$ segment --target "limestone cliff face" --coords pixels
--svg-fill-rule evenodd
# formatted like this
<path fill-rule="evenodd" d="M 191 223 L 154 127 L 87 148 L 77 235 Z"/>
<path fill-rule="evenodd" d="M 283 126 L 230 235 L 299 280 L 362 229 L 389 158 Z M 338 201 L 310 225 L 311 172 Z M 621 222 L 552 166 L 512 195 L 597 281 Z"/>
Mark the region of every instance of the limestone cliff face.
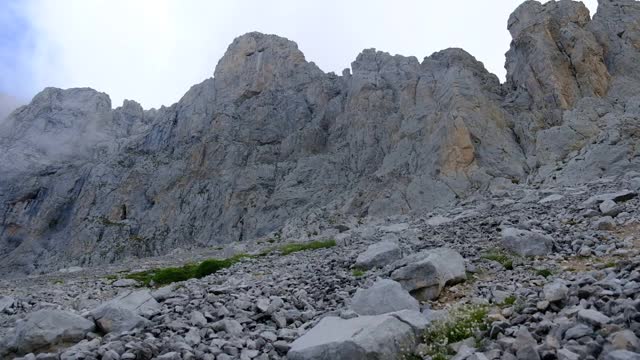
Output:
<path fill-rule="evenodd" d="M 294 42 L 272 35 L 250 33 L 235 39 L 215 69 L 214 77 L 192 87 L 176 105 L 146 112 L 137 103 L 128 101 L 114 110 L 107 95 L 88 89 L 46 89 L 0 125 L 0 272 L 26 273 L 68 266 L 107 263 L 127 257 L 161 254 L 177 248 L 253 240 L 284 229 L 285 234 L 307 237 L 301 226 L 343 216 L 382 216 L 420 212 L 447 205 L 498 184 L 537 181 L 574 183 L 636 167 L 635 140 L 640 101 L 633 89 L 638 85 L 638 1 L 603 1 L 592 21 L 584 5 L 566 0 L 543 5 L 528 0 L 509 18 L 509 28 L 514 38 L 507 56 L 508 83 L 502 85 L 482 64 L 461 49 L 446 49 L 419 61 L 413 57 L 394 56 L 372 49 L 363 51 L 342 75 L 326 74 L 306 59 Z"/>

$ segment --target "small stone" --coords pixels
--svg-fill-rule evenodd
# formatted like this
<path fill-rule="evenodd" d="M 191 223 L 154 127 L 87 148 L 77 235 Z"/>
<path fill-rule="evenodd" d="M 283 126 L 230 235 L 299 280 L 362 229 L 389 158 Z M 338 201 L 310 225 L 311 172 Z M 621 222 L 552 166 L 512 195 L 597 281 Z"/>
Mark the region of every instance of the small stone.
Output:
<path fill-rule="evenodd" d="M 605 216 L 600 218 L 593 222 L 593 227 L 596 229 L 609 231 L 615 229 L 615 222 L 614 222 L 612 217 L 608 216 Z"/>
<path fill-rule="evenodd" d="M 579 320 L 591 325 L 596 326 L 601 326 L 607 324 L 612 320 L 610 318 L 600 312 L 596 310 L 590 309 L 583 309 L 578 312 L 577 316 Z"/>
<path fill-rule="evenodd" d="M 139 285 L 138 281 L 137 281 L 133 279 L 128 279 L 124 278 L 126 279 L 119 279 L 112 283 L 112 286 L 117 287 L 128 287 L 137 286 Z"/>
<path fill-rule="evenodd" d="M 551 283 L 544 286 L 543 291 L 545 299 L 550 302 L 556 302 L 565 300 L 567 298 L 569 290 L 565 284 L 557 281 L 552 283 Z"/>
<path fill-rule="evenodd" d="M 564 335 L 564 339 L 567 340 L 578 339 L 584 336 L 588 335 L 593 334 L 593 330 L 590 326 L 582 324 L 579 324 L 567 330 Z"/>
<path fill-rule="evenodd" d="M 550 305 L 549 301 L 544 300 L 542 301 L 538 301 L 536 304 L 536 308 L 541 311 L 545 311 L 549 306 Z"/>
<path fill-rule="evenodd" d="M 599 206 L 599 208 L 601 212 L 604 216 L 609 216 L 614 217 L 620 213 L 621 212 L 621 208 L 612 200 L 604 200 Z"/>

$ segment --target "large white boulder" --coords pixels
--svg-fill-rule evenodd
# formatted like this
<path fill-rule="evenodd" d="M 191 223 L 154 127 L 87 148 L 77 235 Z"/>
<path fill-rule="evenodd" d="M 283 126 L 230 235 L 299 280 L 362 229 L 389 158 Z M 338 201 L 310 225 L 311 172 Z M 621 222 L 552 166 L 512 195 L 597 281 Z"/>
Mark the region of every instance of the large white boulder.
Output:
<path fill-rule="evenodd" d="M 360 315 L 377 315 L 404 310 L 410 310 L 419 311 L 420 307 L 418 301 L 409 294 L 398 282 L 388 279 L 378 279 L 369 289 L 358 289 L 352 299 L 351 308 L 354 312 Z"/>
<path fill-rule="evenodd" d="M 521 256 L 541 256 L 549 254 L 553 248 L 553 238 L 547 235 L 535 232 L 514 228 L 505 228 L 502 232 L 502 236 L 501 243 L 504 248 L 512 252 Z"/>
<path fill-rule="evenodd" d="M 447 248 L 436 248 L 423 251 L 406 257 L 394 265 L 394 269 L 391 274 L 391 278 L 399 283 L 416 298 L 420 300 L 432 300 L 437 298 L 442 290 L 445 286 L 466 280 L 466 272 L 464 259 L 457 251 Z"/>
<path fill-rule="evenodd" d="M 376 243 L 369 246 L 366 251 L 359 255 L 356 261 L 355 265 L 357 268 L 366 269 L 366 270 L 378 267 L 383 267 L 396 261 L 402 258 L 402 253 L 400 248 L 396 242 L 390 241 L 383 241 Z"/>
<path fill-rule="evenodd" d="M 148 323 L 144 316 L 152 315 L 160 309 L 160 305 L 151 294 L 148 290 L 139 290 L 137 291 L 128 291 L 111 300 L 104 303 L 92 310 L 90 314 L 95 320 L 100 329 L 105 332 L 117 332 L 128 331 Z"/>
<path fill-rule="evenodd" d="M 59 310 L 46 309 L 30 313 L 25 319 L 18 322 L 16 326 L 14 343 L 12 347 L 19 353 L 28 353 L 57 344 L 71 342 L 76 342 L 83 339 L 88 332 L 93 331 L 95 327 L 93 322 L 71 312 Z"/>
<path fill-rule="evenodd" d="M 419 336 L 429 323 L 422 313 L 406 310 L 401 312 L 372 316 L 364 316 L 348 319 L 344 319 L 337 317 L 325 317 L 307 333 L 293 342 L 287 356 L 288 360 L 336 360 L 401 359 L 403 351 L 409 351 L 416 346 Z"/>

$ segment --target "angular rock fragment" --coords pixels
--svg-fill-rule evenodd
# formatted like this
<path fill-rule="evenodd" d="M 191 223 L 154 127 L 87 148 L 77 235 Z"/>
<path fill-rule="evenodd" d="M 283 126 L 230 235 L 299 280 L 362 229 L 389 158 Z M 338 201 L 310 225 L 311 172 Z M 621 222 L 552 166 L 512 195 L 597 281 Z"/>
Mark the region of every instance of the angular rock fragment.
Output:
<path fill-rule="evenodd" d="M 398 282 L 387 279 L 378 279 L 369 289 L 358 289 L 352 300 L 351 309 L 359 315 L 377 315 L 404 310 L 410 310 L 419 311 L 420 307 L 418 301 L 409 294 Z"/>
<path fill-rule="evenodd" d="M 446 285 L 454 284 L 465 280 L 466 276 L 465 265 L 463 257 L 456 251 L 448 248 L 436 248 L 422 251 L 418 253 L 407 256 L 393 265 L 394 269 L 391 273 L 391 278 L 399 283 L 415 297 L 419 300 L 429 300 L 436 299 L 442 290 Z"/>
<path fill-rule="evenodd" d="M 550 236 L 530 231 L 514 228 L 505 228 L 502 232 L 501 243 L 504 248 L 520 256 L 541 256 L 549 254 L 553 248 L 554 239 Z"/>

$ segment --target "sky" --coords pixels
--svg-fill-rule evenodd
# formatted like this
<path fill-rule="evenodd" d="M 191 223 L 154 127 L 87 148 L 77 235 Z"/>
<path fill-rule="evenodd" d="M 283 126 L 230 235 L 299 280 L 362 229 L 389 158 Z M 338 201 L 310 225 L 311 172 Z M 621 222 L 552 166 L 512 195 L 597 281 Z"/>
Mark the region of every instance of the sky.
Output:
<path fill-rule="evenodd" d="M 509 15 L 520 4 L 521 0 L 328 0 L 318 1 L 296 0 L 244 0 L 224 1 L 202 0 L 0 0 L 0 92 L 27 102 L 44 87 L 89 87 L 110 94 L 113 107 L 121 106 L 123 99 L 137 100 L 146 109 L 176 103 L 191 86 L 213 76 L 215 66 L 235 37 L 253 31 L 280 35 L 296 42 L 308 61 L 314 61 L 323 71 L 341 73 L 363 49 L 374 48 L 394 54 L 416 57 L 421 60 L 434 52 L 450 47 L 461 47 L 483 62 L 486 68 L 504 80 L 504 54 L 508 49 L 511 38 L 506 28 Z M 598 0 L 585 0 L 585 4 L 594 14 Z"/>

